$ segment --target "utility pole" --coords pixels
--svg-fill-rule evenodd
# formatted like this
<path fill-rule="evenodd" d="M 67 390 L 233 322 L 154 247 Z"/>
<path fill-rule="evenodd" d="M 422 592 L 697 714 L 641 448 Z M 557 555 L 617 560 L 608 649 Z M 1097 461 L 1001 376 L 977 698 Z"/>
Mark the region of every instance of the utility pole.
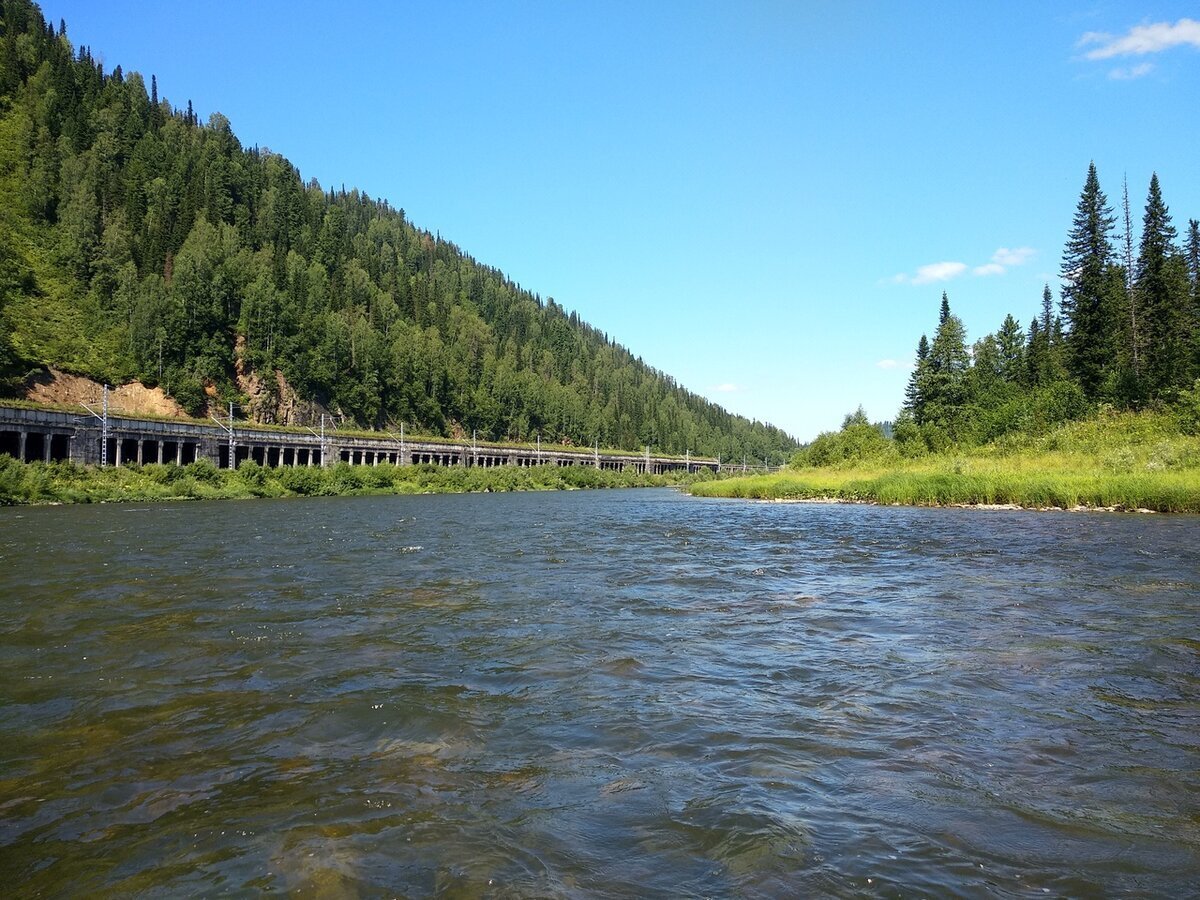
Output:
<path fill-rule="evenodd" d="M 472 467 L 478 467 L 477 439 L 477 430 L 473 428 L 472 437 Z"/>
<path fill-rule="evenodd" d="M 541 461 L 540 438 L 540 430 L 537 435 L 537 463 L 540 467 Z"/>
<path fill-rule="evenodd" d="M 690 474 L 690 447 L 685 450 L 685 472 Z"/>
<path fill-rule="evenodd" d="M 236 443 L 233 425 L 233 413 L 234 405 L 231 400 L 229 404 L 228 422 L 228 426 L 218 418 L 210 414 L 210 418 L 219 426 L 227 432 L 228 436 L 228 468 L 232 470 L 236 468 Z"/>
<path fill-rule="evenodd" d="M 405 452 L 404 439 L 404 423 L 401 421 L 400 428 L 400 465 L 404 465 Z"/>
<path fill-rule="evenodd" d="M 102 428 L 100 462 L 102 467 L 107 466 L 108 460 L 109 423 L 108 416 L 108 399 L 109 385 L 104 383 L 102 399 L 102 414 L 98 414 L 86 403 L 81 404 L 90 414 L 101 422 Z"/>
<path fill-rule="evenodd" d="M 319 433 L 310 428 L 305 425 L 306 430 L 311 434 L 319 438 L 320 444 L 321 461 L 320 464 L 322 468 L 328 466 L 328 448 L 325 425 L 327 416 L 323 413 L 321 417 L 320 428 Z"/>

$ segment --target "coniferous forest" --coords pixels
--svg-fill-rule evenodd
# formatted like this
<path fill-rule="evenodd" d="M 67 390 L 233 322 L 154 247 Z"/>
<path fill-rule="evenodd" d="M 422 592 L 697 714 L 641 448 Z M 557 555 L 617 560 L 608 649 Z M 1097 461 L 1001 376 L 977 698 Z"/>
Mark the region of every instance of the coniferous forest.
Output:
<path fill-rule="evenodd" d="M 407 427 L 445 436 L 477 433 L 480 439 L 544 440 L 717 456 L 781 461 L 796 443 L 779 429 L 734 415 L 681 386 L 551 299 L 544 300 L 407 220 L 403 211 L 357 190 L 326 190 L 274 151 L 242 147 L 227 120 L 217 112 L 203 123 L 188 104 L 178 109 L 162 96 L 156 78 L 104 67 L 27 0 L 0 0 L 0 372 L 12 390 L 32 368 L 49 365 L 116 384 L 135 379 L 162 387 L 193 415 L 239 398 L 237 372 L 281 373 L 296 393 L 364 427 Z"/>
<path fill-rule="evenodd" d="M 915 366 L 907 388 L 904 408 L 893 427 L 896 440 L 938 452 L 951 444 L 982 444 L 1012 432 L 1042 432 L 1106 404 L 1115 410 L 1141 410 L 1195 402 L 1200 371 L 1200 225 L 1192 218 L 1182 236 L 1173 224 L 1156 175 L 1151 176 L 1138 238 L 1126 188 L 1117 214 L 1101 187 L 1094 163 L 1089 168 L 1063 253 L 1061 275 L 1063 284 L 1057 308 L 1049 284 L 1043 288 L 1040 308 L 1025 328 L 1010 313 L 996 331 L 968 345 L 962 321 L 951 312 L 948 296 L 943 294 L 937 327 L 932 342 L 923 334 L 917 345 Z"/>

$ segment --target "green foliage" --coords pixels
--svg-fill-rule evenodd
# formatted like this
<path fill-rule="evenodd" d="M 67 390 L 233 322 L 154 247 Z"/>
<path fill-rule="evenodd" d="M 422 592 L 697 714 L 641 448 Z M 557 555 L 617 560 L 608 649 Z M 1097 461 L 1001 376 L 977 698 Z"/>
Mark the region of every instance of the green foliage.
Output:
<path fill-rule="evenodd" d="M 4 0 L 3 75 L 0 79 L 0 286 L 8 284 L 11 339 L 0 329 L 0 371 L 23 362 L 47 364 L 114 382 L 134 378 L 165 386 L 191 414 L 205 414 L 210 387 L 223 397 L 236 396 L 238 368 L 256 370 L 268 384 L 278 369 L 305 400 L 318 400 L 362 426 L 378 428 L 401 422 L 436 436 L 478 432 L 480 439 L 542 440 L 715 456 L 784 459 L 796 442 L 777 428 L 738 417 L 680 386 L 554 302 L 532 294 L 454 245 L 409 223 L 404 212 L 355 190 L 325 191 L 276 153 L 242 147 L 224 115 L 200 123 L 192 110 L 176 110 L 137 74 L 106 74 L 85 48 L 76 53 L 28 0 Z"/>
<path fill-rule="evenodd" d="M 655 476 L 597 469 L 593 466 L 558 466 L 471 468 L 460 466 L 335 465 L 328 467 L 265 467 L 251 460 L 243 461 L 236 470 L 221 470 L 205 459 L 183 467 L 168 465 L 81 467 L 68 462 L 22 463 L 0 454 L 0 505 L 56 502 L 61 503 L 306 496 L 555 490 L 659 486 L 694 482 L 713 477 L 710 473 Z"/>
<path fill-rule="evenodd" d="M 793 457 L 792 465 L 798 467 L 809 466 L 820 467 L 862 462 L 868 460 L 884 462 L 897 458 L 899 454 L 896 442 L 885 437 L 880 428 L 870 424 L 861 406 L 854 413 L 847 415 L 840 431 L 823 433 Z"/>
<path fill-rule="evenodd" d="M 1169 415 L 1116 413 L 1110 411 L 1088 420 L 1070 422 L 1037 439 L 1024 441 L 1022 447 L 1010 447 L 1001 442 L 969 450 L 954 448 L 948 452 L 885 464 L 872 460 L 842 467 L 809 468 L 772 475 L 712 481 L 690 485 L 691 492 L 703 496 L 763 499 L 818 499 L 915 505 L 1012 505 L 1029 508 L 1075 508 L 1148 509 L 1166 512 L 1200 512 L 1200 438 L 1181 435 L 1173 418 Z"/>

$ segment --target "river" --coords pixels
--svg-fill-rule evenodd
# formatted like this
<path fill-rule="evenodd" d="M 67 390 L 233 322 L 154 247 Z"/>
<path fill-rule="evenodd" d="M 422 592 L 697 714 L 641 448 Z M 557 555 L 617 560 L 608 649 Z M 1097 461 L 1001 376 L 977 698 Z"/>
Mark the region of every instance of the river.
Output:
<path fill-rule="evenodd" d="M 1200 861 L 1200 517 L 738 503 L 643 490 L 0 509 L 0 868 L 8 896 L 295 894 L 327 896 L 568 897 L 1195 895 Z"/>

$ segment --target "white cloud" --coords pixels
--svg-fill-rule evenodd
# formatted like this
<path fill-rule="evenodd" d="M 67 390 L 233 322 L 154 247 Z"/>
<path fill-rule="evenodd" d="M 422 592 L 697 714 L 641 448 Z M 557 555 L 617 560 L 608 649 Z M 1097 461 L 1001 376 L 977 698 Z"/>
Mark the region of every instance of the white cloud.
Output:
<path fill-rule="evenodd" d="M 918 285 L 950 280 L 963 274 L 969 268 L 965 263 L 953 261 L 944 261 L 921 266 L 917 269 L 916 273 L 911 279 L 911 284 Z"/>
<path fill-rule="evenodd" d="M 1176 24 L 1164 22 L 1135 26 L 1126 34 L 1118 36 L 1100 32 L 1089 32 L 1083 35 L 1079 42 L 1080 46 L 1100 44 L 1085 54 L 1086 58 L 1093 60 L 1108 59 L 1119 56 L 1142 55 L 1161 52 L 1176 46 L 1189 45 L 1200 49 L 1200 21 L 1182 17 Z"/>
<path fill-rule="evenodd" d="M 1002 246 L 991 256 L 991 263 L 1006 267 L 1023 265 L 1036 255 L 1036 251 L 1029 247 L 1022 247 L 1011 249 Z"/>
<path fill-rule="evenodd" d="M 899 361 L 892 359 L 881 359 L 875 365 L 879 368 L 885 370 L 889 370 L 897 368 L 899 365 Z"/>
<path fill-rule="evenodd" d="M 734 383 L 723 383 L 716 386 L 711 389 L 716 393 L 734 393 L 739 392 L 743 389 L 738 385 Z"/>
<path fill-rule="evenodd" d="M 1146 62 L 1130 67 L 1119 67 L 1114 69 L 1109 72 L 1109 78 L 1115 80 L 1133 80 L 1143 77 L 1154 70 L 1154 64 Z"/>
<path fill-rule="evenodd" d="M 968 272 L 981 277 L 1001 275 L 1010 267 L 1023 265 L 1036 256 L 1036 252 L 1032 247 L 1023 246 L 1015 248 L 1000 247 L 992 254 L 990 262 L 970 267 L 966 263 L 955 261 L 945 261 L 924 265 L 918 268 L 915 274 L 900 273 L 881 280 L 880 284 L 904 284 L 921 285 L 951 280 Z"/>

